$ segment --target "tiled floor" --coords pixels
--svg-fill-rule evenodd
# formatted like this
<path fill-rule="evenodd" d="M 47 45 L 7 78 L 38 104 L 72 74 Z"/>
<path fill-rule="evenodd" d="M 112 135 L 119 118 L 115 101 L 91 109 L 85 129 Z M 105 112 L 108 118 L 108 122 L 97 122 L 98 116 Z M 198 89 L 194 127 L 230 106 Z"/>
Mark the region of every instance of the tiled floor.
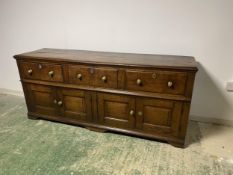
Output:
<path fill-rule="evenodd" d="M 214 174 L 219 175 L 224 174 L 229 175 L 233 175 L 233 127 L 207 124 L 195 122 L 190 122 L 186 141 L 188 146 L 184 149 L 179 149 L 164 143 L 115 134 L 109 133 L 99 133 L 90 131 L 83 128 L 41 120 L 31 120 L 27 119 L 25 102 L 22 97 L 13 96 L 0 94 L 0 175 L 61 175 L 88 174 L 92 175 L 96 174 L 103 175 L 155 175 L 159 174 L 182 175 L 201 175 Z"/>

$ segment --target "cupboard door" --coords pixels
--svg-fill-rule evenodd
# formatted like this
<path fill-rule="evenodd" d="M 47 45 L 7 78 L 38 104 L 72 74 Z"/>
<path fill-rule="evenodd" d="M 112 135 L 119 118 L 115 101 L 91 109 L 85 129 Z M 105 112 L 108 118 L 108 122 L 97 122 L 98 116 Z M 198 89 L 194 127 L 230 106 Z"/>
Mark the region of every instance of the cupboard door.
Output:
<path fill-rule="evenodd" d="M 116 95 L 104 93 L 99 93 L 97 94 L 98 116 L 98 121 L 102 124 L 107 125 L 105 126 L 110 126 L 118 128 L 126 128 L 124 129 L 130 128 L 134 128 L 135 124 L 135 119 L 134 115 L 135 107 L 135 102 L 134 98 L 122 95 Z"/>
<path fill-rule="evenodd" d="M 153 134 L 166 134 L 173 135 L 177 136 L 178 134 L 180 117 L 181 115 L 182 106 L 182 102 L 180 102 L 169 100 L 154 99 L 146 98 L 137 98 L 136 101 L 136 111 L 137 109 L 136 118 L 136 128 L 145 132 Z"/>
<path fill-rule="evenodd" d="M 91 119 L 92 112 L 91 107 L 91 96 L 89 92 L 87 91 L 78 90 L 66 88 L 59 88 L 58 91 L 58 107 L 60 104 L 60 106 L 59 111 L 62 116 L 65 117 L 81 121 L 90 121 Z"/>
<path fill-rule="evenodd" d="M 26 87 L 27 90 L 29 95 L 26 97 L 29 99 L 27 99 L 29 107 L 30 112 L 34 112 L 40 114 L 48 115 L 53 116 L 57 114 L 57 107 L 55 103 L 54 103 L 56 99 L 56 90 L 54 87 L 41 85 L 31 84 L 25 84 L 24 87 Z"/>

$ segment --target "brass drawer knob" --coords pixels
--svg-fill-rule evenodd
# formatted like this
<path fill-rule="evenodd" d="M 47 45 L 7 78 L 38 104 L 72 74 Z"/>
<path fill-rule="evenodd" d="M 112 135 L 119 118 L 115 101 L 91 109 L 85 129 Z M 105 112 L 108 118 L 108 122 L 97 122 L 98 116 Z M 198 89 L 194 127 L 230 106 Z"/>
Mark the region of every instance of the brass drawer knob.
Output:
<path fill-rule="evenodd" d="M 130 110 L 130 115 L 133 116 L 134 114 L 134 110 Z"/>
<path fill-rule="evenodd" d="M 167 85 L 170 89 L 173 85 L 173 82 L 172 81 L 168 81 Z"/>
<path fill-rule="evenodd" d="M 54 76 L 54 71 L 49 71 L 48 74 L 51 78 Z"/>
<path fill-rule="evenodd" d="M 152 76 L 153 79 L 156 79 L 157 78 L 157 74 L 155 73 L 153 73 Z"/>
<path fill-rule="evenodd" d="M 32 75 L 32 71 L 33 73 L 32 69 L 29 69 L 28 72 L 29 75 Z"/>
<path fill-rule="evenodd" d="M 107 80 L 107 77 L 106 76 L 102 76 L 101 80 L 104 82 L 108 81 Z"/>
<path fill-rule="evenodd" d="M 142 80 L 141 79 L 137 79 L 136 83 L 138 84 L 136 85 L 140 85 L 138 86 L 142 85 Z"/>
<path fill-rule="evenodd" d="M 142 111 L 138 111 L 138 116 L 142 116 L 143 115 Z"/>
<path fill-rule="evenodd" d="M 80 74 L 77 74 L 77 78 L 80 80 L 82 80 L 82 74 L 78 73 Z"/>
<path fill-rule="evenodd" d="M 55 98 L 53 102 L 55 103 L 53 104 L 57 104 L 57 100 Z"/>
<path fill-rule="evenodd" d="M 63 102 L 62 101 L 58 101 L 57 105 L 58 103 L 58 106 L 62 106 Z"/>

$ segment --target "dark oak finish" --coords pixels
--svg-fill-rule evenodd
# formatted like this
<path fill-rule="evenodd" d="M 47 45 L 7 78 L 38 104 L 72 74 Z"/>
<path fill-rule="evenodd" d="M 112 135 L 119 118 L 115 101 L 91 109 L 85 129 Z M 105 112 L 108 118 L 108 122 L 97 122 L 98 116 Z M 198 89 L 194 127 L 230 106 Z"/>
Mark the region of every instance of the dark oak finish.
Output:
<path fill-rule="evenodd" d="M 90 70 L 92 70 L 92 67 L 76 65 L 69 65 L 68 68 L 68 80 L 71 84 L 86 85 L 90 85 L 92 84 L 93 80 Z M 80 78 L 79 76 L 80 74 Z"/>
<path fill-rule="evenodd" d="M 57 105 L 58 103 L 60 113 L 62 117 L 72 118 L 76 120 L 85 121 L 91 121 L 92 110 L 91 109 L 91 96 L 90 92 L 86 91 L 78 90 L 64 88 L 60 88 L 57 90 L 58 94 L 58 99 Z M 62 101 L 62 105 L 59 106 L 59 101 Z"/>
<path fill-rule="evenodd" d="M 117 74 L 118 70 L 113 68 L 105 67 L 99 67 L 87 66 L 73 65 L 69 65 L 68 68 L 68 78 L 70 83 L 73 84 L 83 85 L 99 87 L 108 88 L 117 88 Z"/>
<path fill-rule="evenodd" d="M 194 57 L 179 56 L 159 55 L 103 52 L 72 50 L 50 49 L 43 49 L 35 51 L 13 56 L 16 57 L 28 109 L 28 117 L 33 119 L 40 118 L 71 124 L 83 126 L 91 130 L 98 131 L 111 131 L 124 133 L 141 137 L 164 140 L 175 146 L 183 147 L 184 145 L 194 81 L 197 68 Z"/>
<path fill-rule="evenodd" d="M 131 97 L 123 95 L 117 95 L 102 93 L 98 93 L 97 101 L 98 107 L 98 118 L 100 123 L 107 126 L 111 126 L 121 128 L 129 129 L 133 129 L 135 126 L 135 119 L 134 115 L 135 111 L 135 101 L 133 97 Z"/>
<path fill-rule="evenodd" d="M 95 68 L 94 71 L 94 78 L 93 83 L 94 81 L 94 86 L 98 87 L 109 88 L 117 88 L 117 73 L 118 73 L 117 69 L 109 68 Z"/>
<path fill-rule="evenodd" d="M 26 62 L 20 62 L 19 64 L 20 68 L 22 71 L 22 77 L 28 79 L 33 79 L 49 81 L 59 82 L 63 82 L 62 67 L 61 65 L 44 63 Z"/>
<path fill-rule="evenodd" d="M 187 74 L 184 72 L 164 71 L 160 71 L 156 70 L 152 71 L 132 70 L 127 70 L 126 73 L 126 89 L 129 90 L 145 91 L 162 93 L 175 94 L 184 94 L 185 90 L 185 86 L 184 85 L 186 84 Z M 170 87 L 168 86 L 168 82 L 172 83 Z"/>
<path fill-rule="evenodd" d="M 25 84 L 28 94 L 28 100 L 30 104 L 29 110 L 33 112 L 42 114 L 47 115 L 57 115 L 57 107 L 53 102 L 56 98 L 56 93 L 55 88 L 51 86 L 47 86 L 31 84 Z"/>
<path fill-rule="evenodd" d="M 145 132 L 147 132 L 157 134 L 169 135 L 178 136 L 179 125 L 182 108 L 182 102 L 178 102 L 169 100 L 165 100 L 146 98 L 137 98 L 136 103 L 137 114 L 136 119 L 137 117 L 137 123 L 136 128 Z"/>
<path fill-rule="evenodd" d="M 52 61 L 56 60 L 60 62 L 64 62 L 71 63 L 71 62 L 80 63 L 100 65 L 106 65 L 125 66 L 142 67 L 146 67 L 146 68 L 150 67 L 154 68 L 154 67 L 178 69 L 191 70 L 197 71 L 197 65 L 195 60 L 193 57 L 185 56 L 163 55 L 142 54 L 126 53 L 101 52 L 97 51 L 75 50 L 71 50 L 53 49 L 45 48 L 42 49 L 14 56 L 15 58 L 20 59 L 30 59 L 32 58 L 38 61 L 44 60 L 48 61 Z"/>

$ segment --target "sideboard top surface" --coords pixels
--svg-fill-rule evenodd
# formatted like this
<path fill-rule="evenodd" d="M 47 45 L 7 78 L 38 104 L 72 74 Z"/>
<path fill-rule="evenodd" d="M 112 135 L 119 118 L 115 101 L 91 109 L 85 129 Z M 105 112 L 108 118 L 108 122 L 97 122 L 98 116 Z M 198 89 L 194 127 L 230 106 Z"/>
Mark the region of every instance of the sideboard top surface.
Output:
<path fill-rule="evenodd" d="M 25 58 L 23 59 L 31 59 L 64 61 L 82 63 L 91 63 L 95 64 L 114 65 L 131 66 L 146 67 L 152 67 L 167 68 L 182 69 L 193 70 L 197 70 L 197 63 L 194 58 L 195 57 L 187 56 L 166 55 L 144 54 L 127 53 L 107 52 L 95 51 L 77 50 L 53 49 L 47 48 L 37 50 L 13 56 L 17 59 Z"/>

